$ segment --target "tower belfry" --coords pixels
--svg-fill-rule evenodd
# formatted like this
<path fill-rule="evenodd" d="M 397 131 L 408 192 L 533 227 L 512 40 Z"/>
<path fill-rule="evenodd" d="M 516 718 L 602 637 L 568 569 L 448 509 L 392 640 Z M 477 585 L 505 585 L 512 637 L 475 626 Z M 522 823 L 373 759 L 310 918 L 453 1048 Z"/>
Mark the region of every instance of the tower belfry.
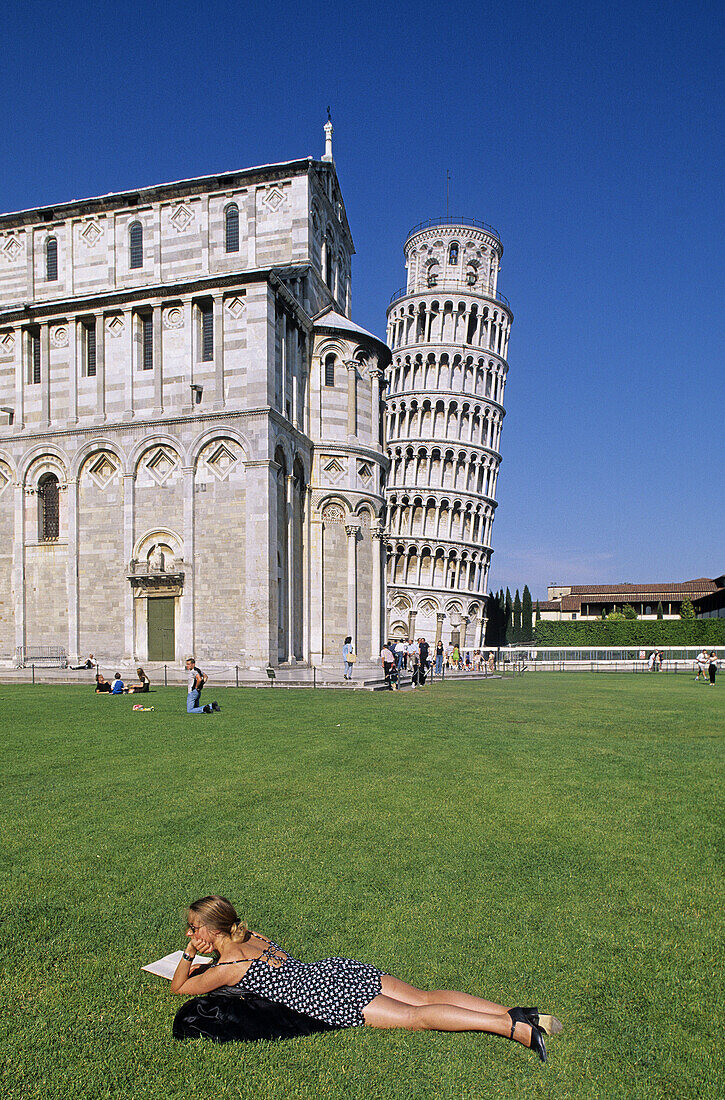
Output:
<path fill-rule="evenodd" d="M 390 464 L 386 492 L 388 515 L 388 629 L 390 636 L 420 636 L 477 649 L 483 645 L 486 619 L 486 597 L 498 474 L 509 334 L 513 316 L 507 299 L 496 289 L 503 247 L 496 231 L 478 220 L 448 218 L 419 224 L 410 232 L 404 247 L 408 273 L 407 286 L 394 294 L 389 307 L 387 341 L 393 353 L 386 395 L 386 442 Z"/>

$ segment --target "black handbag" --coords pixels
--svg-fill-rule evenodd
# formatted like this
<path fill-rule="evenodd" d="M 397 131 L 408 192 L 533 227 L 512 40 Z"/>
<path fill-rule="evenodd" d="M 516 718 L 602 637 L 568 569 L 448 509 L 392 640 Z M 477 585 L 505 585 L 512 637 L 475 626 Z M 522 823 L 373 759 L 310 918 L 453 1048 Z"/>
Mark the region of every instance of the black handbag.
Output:
<path fill-rule="evenodd" d="M 313 1018 L 253 993 L 233 994 L 215 992 L 207 995 L 195 997 L 184 1003 L 174 1018 L 172 1033 L 175 1039 L 203 1038 L 218 1042 L 272 1040 L 305 1036 L 324 1031 L 338 1030 L 337 1026 Z"/>

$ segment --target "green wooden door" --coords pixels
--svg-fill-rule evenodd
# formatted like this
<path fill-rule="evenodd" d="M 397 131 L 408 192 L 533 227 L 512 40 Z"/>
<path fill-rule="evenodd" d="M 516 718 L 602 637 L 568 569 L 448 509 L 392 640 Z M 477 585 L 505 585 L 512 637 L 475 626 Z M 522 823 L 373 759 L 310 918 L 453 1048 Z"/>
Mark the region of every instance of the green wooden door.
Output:
<path fill-rule="evenodd" d="M 172 661 L 175 657 L 175 631 L 174 627 L 175 611 L 175 597 L 156 597 L 147 599 L 148 631 L 148 660 L 153 661 Z"/>

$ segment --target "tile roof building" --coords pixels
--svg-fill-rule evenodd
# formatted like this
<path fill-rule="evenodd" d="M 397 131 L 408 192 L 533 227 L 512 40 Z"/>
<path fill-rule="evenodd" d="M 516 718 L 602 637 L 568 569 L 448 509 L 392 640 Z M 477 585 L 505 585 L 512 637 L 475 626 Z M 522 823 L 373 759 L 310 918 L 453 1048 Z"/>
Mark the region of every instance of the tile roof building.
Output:
<path fill-rule="evenodd" d="M 698 615 L 703 600 L 703 609 L 718 591 L 725 592 L 725 577 L 714 578 L 702 578 L 681 582 L 634 584 L 553 585 L 548 588 L 548 601 L 539 601 L 538 606 L 542 620 L 593 620 L 615 611 L 621 611 L 624 605 L 631 605 L 640 619 L 656 619 L 658 603 L 662 604 L 663 618 L 679 618 L 682 603 L 685 598 L 690 599 Z"/>

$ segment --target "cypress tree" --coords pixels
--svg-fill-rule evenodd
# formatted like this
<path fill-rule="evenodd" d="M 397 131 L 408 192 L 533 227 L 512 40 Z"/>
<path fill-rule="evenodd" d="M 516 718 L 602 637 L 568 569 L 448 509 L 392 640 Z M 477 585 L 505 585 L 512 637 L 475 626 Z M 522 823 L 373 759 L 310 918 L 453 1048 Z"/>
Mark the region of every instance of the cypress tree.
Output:
<path fill-rule="evenodd" d="M 657 605 L 656 614 L 656 618 L 659 620 L 663 620 L 664 616 L 662 602 L 660 601 Z"/>
<path fill-rule="evenodd" d="M 512 628 L 513 604 L 509 588 L 507 586 L 505 598 L 505 611 L 503 635 L 503 643 L 504 645 L 512 640 Z"/>
<path fill-rule="evenodd" d="M 680 619 L 687 620 L 694 620 L 696 617 L 693 605 L 689 597 L 685 597 L 681 603 L 680 612 Z"/>
<path fill-rule="evenodd" d="M 518 588 L 516 589 L 513 607 L 513 620 L 512 641 L 516 644 L 520 643 L 522 639 L 522 606 Z"/>
<path fill-rule="evenodd" d="M 541 615 L 539 602 L 537 599 L 536 603 L 536 607 L 535 620 L 538 624 L 541 620 Z"/>
<path fill-rule="evenodd" d="M 522 600 L 522 634 L 521 641 L 528 642 L 533 639 L 532 602 L 530 591 L 527 585 L 524 585 Z"/>
<path fill-rule="evenodd" d="M 500 588 L 497 599 L 498 610 L 497 625 L 497 646 L 505 645 L 505 625 L 506 619 L 504 590 Z"/>

